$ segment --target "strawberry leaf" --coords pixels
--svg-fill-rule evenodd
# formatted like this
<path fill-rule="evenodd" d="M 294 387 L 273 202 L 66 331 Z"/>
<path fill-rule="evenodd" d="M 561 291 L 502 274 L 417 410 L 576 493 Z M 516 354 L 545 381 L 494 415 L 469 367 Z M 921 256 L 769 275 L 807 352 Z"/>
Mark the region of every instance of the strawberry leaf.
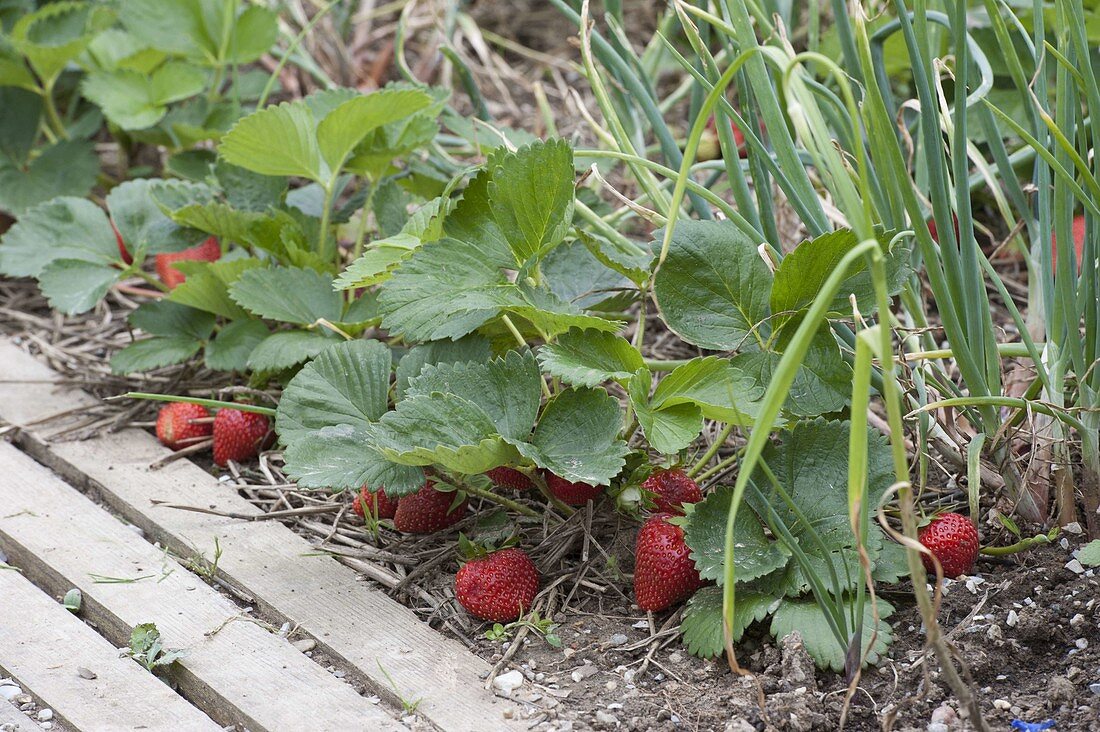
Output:
<path fill-rule="evenodd" d="M 1077 552 L 1076 557 L 1081 564 L 1085 566 L 1094 567 L 1100 566 L 1100 539 L 1091 541 L 1085 545 Z"/>
<path fill-rule="evenodd" d="M 596 310 L 623 310 L 636 298 L 637 292 L 628 278 L 605 266 L 580 243 L 571 242 L 559 246 L 547 254 L 541 264 L 541 271 L 554 295 L 561 300 L 581 309 Z"/>
<path fill-rule="evenodd" d="M 682 221 L 676 225 L 666 260 L 655 276 L 654 295 L 665 323 L 681 338 L 700 347 L 717 350 L 734 350 L 753 347 L 765 341 L 771 330 L 767 320 L 771 314 L 769 299 L 773 276 L 757 250 L 757 244 L 730 222 Z"/>
<path fill-rule="evenodd" d="M 765 390 L 763 384 L 737 367 L 730 360 L 713 357 L 693 359 L 677 367 L 662 380 L 654 392 L 652 400 L 654 408 L 662 409 L 685 404 L 692 404 L 699 407 L 704 417 L 747 426 L 752 424 L 759 412 L 760 402 Z"/>
<path fill-rule="evenodd" d="M 285 177 L 262 175 L 219 159 L 214 166 L 214 174 L 229 206 L 236 210 L 262 213 L 281 204 L 287 192 L 288 182 Z"/>
<path fill-rule="evenodd" d="M 119 279 L 120 271 L 110 266 L 76 259 L 56 259 L 48 264 L 38 277 L 40 288 L 52 307 L 66 314 L 73 315 L 85 312 L 93 308 L 106 294 L 111 285 Z"/>
<path fill-rule="evenodd" d="M 113 19 L 111 8 L 91 3 L 64 1 L 47 4 L 36 11 L 22 16 L 11 29 L 8 39 L 17 51 L 25 56 L 41 80 L 51 86 L 69 62 L 75 60 L 87 47 L 96 34 L 110 25 Z"/>
<path fill-rule="evenodd" d="M 492 353 L 488 342 L 482 336 L 472 335 L 455 341 L 445 340 L 418 345 L 409 350 L 401 359 L 396 370 L 395 392 L 397 401 L 403 397 L 411 379 L 419 374 L 426 366 L 445 363 L 484 363 L 490 360 Z"/>
<path fill-rule="evenodd" d="M 11 86 L 3 86 L 3 80 L 0 76 L 0 165 L 8 164 L 19 166 L 25 164 L 37 138 L 43 109 L 42 98 L 33 92 Z"/>
<path fill-rule="evenodd" d="M 38 277 L 49 264 L 56 260 L 78 260 L 105 266 L 119 259 L 116 241 L 105 213 L 93 203 L 84 199 L 61 197 L 39 205 L 25 213 L 0 239 L 0 272 L 13 277 Z"/>
<path fill-rule="evenodd" d="M 361 143 L 368 134 L 381 127 L 408 117 L 428 107 L 433 99 L 422 90 L 411 89 L 384 89 L 367 95 L 357 96 L 335 107 L 318 125 L 316 134 L 321 153 L 331 170 L 341 169 L 354 149 Z"/>
<path fill-rule="evenodd" d="M 212 370 L 227 371 L 245 371 L 251 354 L 256 347 L 269 336 L 269 330 L 260 320 L 245 319 L 231 322 L 224 326 L 213 340 L 208 342 L 205 349 L 204 358 L 205 365 Z"/>
<path fill-rule="evenodd" d="M 235 64 L 246 64 L 257 60 L 275 44 L 278 34 L 278 16 L 275 12 L 256 5 L 249 5 L 234 22 L 230 33 L 225 60 Z"/>
<path fill-rule="evenodd" d="M 247 365 L 249 369 L 261 372 L 275 372 L 295 366 L 313 358 L 335 343 L 335 339 L 324 332 L 305 330 L 290 330 L 273 333 L 255 346 L 248 359 Z"/>
<path fill-rule="evenodd" d="M 171 291 L 168 296 L 168 300 L 203 310 L 233 320 L 248 319 L 248 312 L 233 301 L 229 294 L 229 287 L 246 271 L 264 265 L 260 260 L 253 258 L 223 259 L 214 262 L 182 261 L 175 263 L 176 268 L 186 275 L 186 280 Z"/>
<path fill-rule="evenodd" d="M 289 445 L 304 436 L 328 426 L 344 424 L 363 429 L 386 413 L 391 365 L 390 349 L 376 340 L 355 340 L 331 346 L 303 368 L 286 386 L 276 413 L 276 430 L 283 445 Z"/>
<path fill-rule="evenodd" d="M 130 314 L 129 321 L 132 326 L 151 335 L 169 337 L 179 336 L 188 337 L 196 341 L 205 341 L 213 331 L 215 319 L 208 313 L 165 300 L 144 303 Z"/>
<path fill-rule="evenodd" d="M 522 266 L 532 259 L 540 258 L 561 241 L 572 222 L 574 201 L 574 166 L 572 149 L 566 141 L 558 139 L 544 142 L 535 142 L 512 153 L 494 156 L 490 161 L 491 178 L 487 188 L 491 209 L 497 223 L 510 246 L 517 264 Z"/>
<path fill-rule="evenodd" d="M 622 423 L 622 412 L 618 401 L 601 389 L 582 389 L 563 390 L 546 404 L 528 443 L 514 443 L 521 454 L 542 467 L 569 481 L 578 481 L 596 485 L 607 485 L 622 470 L 629 448 L 618 436 Z"/>
<path fill-rule="evenodd" d="M 606 381 L 624 382 L 645 365 L 642 355 L 624 338 L 605 331 L 573 329 L 561 335 L 556 342 L 543 346 L 538 353 L 539 362 L 545 372 L 571 385 L 592 387 Z"/>
<path fill-rule="evenodd" d="M 801 635 L 807 652 L 815 661 L 819 667 L 839 672 L 844 669 L 846 650 L 840 646 L 827 624 L 821 608 L 814 600 L 796 600 L 788 598 L 783 600 L 773 614 L 770 630 L 772 636 L 779 640 L 796 631 Z M 880 597 L 877 601 L 879 618 L 875 641 L 867 654 L 867 662 L 874 665 L 886 651 L 893 639 L 892 627 L 884 620 L 893 614 L 894 607 Z M 865 649 L 876 630 L 871 603 L 868 598 L 863 609 L 863 627 L 862 644 Z M 844 613 L 850 617 L 856 612 L 853 600 L 846 597 L 838 601 Z"/>
<path fill-rule="evenodd" d="M 722 620 L 723 600 L 721 587 L 702 587 L 688 602 L 681 626 L 684 643 L 690 653 L 698 657 L 710 659 L 722 655 L 725 651 Z M 738 590 L 735 596 L 734 619 L 731 635 L 734 642 L 738 642 L 749 625 L 766 617 L 778 603 L 778 598 L 752 590 Z"/>
<path fill-rule="evenodd" d="M 386 460 L 375 450 L 366 446 L 367 434 L 364 429 L 345 424 L 324 427 L 301 437 L 287 447 L 285 453 L 287 474 L 303 487 L 342 489 L 356 489 L 363 484 L 384 487 L 389 497 L 398 498 L 415 492 L 424 486 L 424 474 L 422 468 L 395 464 Z"/>
<path fill-rule="evenodd" d="M 684 539 L 692 551 L 691 555 L 702 578 L 722 583 L 724 579 L 724 551 L 727 519 L 733 495 L 732 486 L 721 486 L 688 511 Z M 738 583 L 748 582 L 785 567 L 789 561 L 788 553 L 775 542 L 766 537 L 761 523 L 748 506 L 742 504 L 735 519 L 734 532 L 736 539 L 734 554 L 735 576 Z"/>
<path fill-rule="evenodd" d="M 284 103 L 277 106 L 269 106 L 242 119 L 223 137 L 218 147 L 219 154 L 228 162 L 263 175 L 278 176 L 301 176 L 317 182 L 326 182 L 329 171 L 323 169 L 323 163 L 316 137 L 314 117 L 309 108 L 304 102 Z"/>
<path fill-rule="evenodd" d="M 400 233 L 391 237 L 371 242 L 361 256 L 349 265 L 336 281 L 335 285 L 338 289 L 345 290 L 372 286 L 387 280 L 398 265 L 410 256 L 422 244 L 418 238 L 407 234 Z"/>
<path fill-rule="evenodd" d="M 703 424 L 703 416 L 701 410 L 692 403 L 673 404 L 663 408 L 655 406 L 650 399 L 651 373 L 643 367 L 628 383 L 628 394 L 638 422 L 651 447 L 661 453 L 667 455 L 678 453 L 692 443 L 702 430 Z"/>
<path fill-rule="evenodd" d="M 25 165 L 17 165 L 6 156 L 0 155 L 0 210 L 19 216 L 32 207 L 60 196 L 82 196 L 87 194 L 94 185 L 99 169 L 99 161 L 91 144 L 81 140 L 67 140 L 44 147 Z"/>
<path fill-rule="evenodd" d="M 577 235 L 580 241 L 596 259 L 606 267 L 622 275 L 640 288 L 649 280 L 652 254 L 639 248 L 633 251 L 622 244 L 588 232 L 578 230 Z"/>
<path fill-rule="evenodd" d="M 119 374 L 128 374 L 147 371 L 187 361 L 198 352 L 202 345 L 199 341 L 186 336 L 157 337 L 135 341 L 113 355 L 110 362 L 112 372 Z"/>
<path fill-rule="evenodd" d="M 849 229 L 840 229 L 801 243 L 783 259 L 776 271 L 770 298 L 771 311 L 778 315 L 773 325 L 777 328 L 806 310 L 820 291 L 825 281 L 847 253 L 859 243 L 855 234 Z M 875 292 L 865 258 L 861 258 L 850 270 L 830 306 L 831 315 L 838 317 L 852 316 L 851 295 L 856 297 L 858 309 L 867 316 L 875 310 Z M 883 235 L 878 239 L 886 257 L 887 288 L 891 295 L 899 292 L 911 271 L 909 249 L 899 245 L 892 251 L 886 251 L 890 237 Z"/>
<path fill-rule="evenodd" d="M 482 364 L 445 363 L 425 367 L 417 377 L 411 379 L 404 392 L 405 400 L 440 393 L 452 395 L 476 405 L 493 423 L 496 433 L 509 440 L 523 439 L 529 435 L 537 418 L 540 402 L 540 375 L 534 356 L 529 352 L 510 351 L 504 357 Z"/>
<path fill-rule="evenodd" d="M 82 83 L 81 88 L 84 95 L 102 109 L 106 118 L 123 130 L 137 130 L 152 127 L 164 118 L 169 104 L 189 98 L 203 91 L 206 81 L 205 75 L 200 69 L 182 62 L 169 62 L 149 74 L 130 70 L 102 71 L 90 73 Z"/>
<path fill-rule="evenodd" d="M 340 321 L 343 313 L 343 303 L 339 294 L 333 290 L 331 277 L 311 269 L 288 267 L 247 269 L 229 288 L 229 295 L 238 305 L 263 318 L 304 325 L 312 325 L 322 318 L 333 323 Z"/>
<path fill-rule="evenodd" d="M 844 362 L 838 343 L 824 322 L 821 329 L 814 337 L 791 386 L 784 408 L 789 415 L 812 417 L 844 409 L 850 396 L 852 379 L 850 366 Z M 730 362 L 761 385 L 768 385 L 781 357 L 780 353 L 766 351 L 762 352 L 748 352 L 735 355 Z"/>
<path fill-rule="evenodd" d="M 777 444 L 768 445 L 762 457 L 800 512 L 802 519 L 785 503 L 762 473 L 754 474 L 752 481 L 757 490 L 746 493 L 746 502 L 761 516 L 768 515 L 767 506 L 771 507 L 799 544 L 809 563 L 808 568 L 791 561 L 782 576 L 782 590 L 789 595 L 796 595 L 811 589 L 805 573 L 813 572 L 830 586 L 830 562 L 844 591 L 853 588 L 862 576 L 849 519 L 847 498 L 849 422 L 817 420 L 800 423 Z M 877 506 L 880 498 L 893 482 L 892 460 L 886 439 L 876 431 L 868 429 L 868 464 L 866 468 L 869 506 Z M 871 523 L 864 543 L 870 558 L 876 560 L 883 544 L 881 528 Z"/>

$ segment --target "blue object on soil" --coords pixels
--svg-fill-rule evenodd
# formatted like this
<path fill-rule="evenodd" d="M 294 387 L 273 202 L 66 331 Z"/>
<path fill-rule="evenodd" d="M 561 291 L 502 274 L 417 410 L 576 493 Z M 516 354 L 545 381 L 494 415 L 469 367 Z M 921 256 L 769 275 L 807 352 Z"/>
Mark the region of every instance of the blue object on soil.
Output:
<path fill-rule="evenodd" d="M 1010 721 L 1012 728 L 1021 732 L 1043 732 L 1054 728 L 1056 723 L 1053 719 L 1049 719 L 1042 722 L 1027 722 L 1018 719 Z"/>

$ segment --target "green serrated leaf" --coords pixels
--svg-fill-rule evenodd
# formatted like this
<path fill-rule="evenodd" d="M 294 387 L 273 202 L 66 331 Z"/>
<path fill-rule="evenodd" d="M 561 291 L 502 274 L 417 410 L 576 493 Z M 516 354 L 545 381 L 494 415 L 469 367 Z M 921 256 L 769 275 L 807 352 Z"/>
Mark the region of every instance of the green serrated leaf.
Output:
<path fill-rule="evenodd" d="M 215 319 L 211 314 L 187 306 L 164 300 L 144 303 L 131 313 L 129 321 L 132 326 L 151 335 L 170 337 L 180 336 L 199 341 L 207 339 L 213 331 Z"/>
<path fill-rule="evenodd" d="M 254 349 L 270 335 L 267 327 L 259 320 L 245 319 L 231 322 L 222 328 L 214 339 L 206 344 L 204 356 L 205 365 L 212 370 L 225 371 L 243 371 L 247 369 L 248 360 Z"/>
<path fill-rule="evenodd" d="M 23 165 L 26 161 L 36 139 L 43 110 L 42 97 L 24 89 L 4 85 L 0 77 L 0 155 L 8 157 L 7 161 L 0 160 L 0 164 L 7 163 L 16 167 Z M 0 191 L 4 190 L 5 186 L 0 186 Z"/>
<path fill-rule="evenodd" d="M 559 337 L 556 342 L 545 345 L 539 350 L 538 357 L 543 370 L 570 385 L 591 387 L 606 381 L 626 381 L 637 371 L 645 367 L 644 360 L 638 350 L 622 337 L 605 331 L 591 330 L 570 330 Z"/>
<path fill-rule="evenodd" d="M 714 350 L 734 350 L 760 346 L 772 330 L 767 320 L 770 315 L 769 300 L 773 276 L 757 251 L 757 244 L 731 222 L 697 221 L 680 221 L 676 227 L 665 262 L 655 276 L 654 295 L 663 319 L 670 329 L 689 343 Z"/>
<path fill-rule="evenodd" d="M 67 140 L 46 146 L 24 166 L 15 164 L 7 156 L 0 156 L 0 210 L 19 216 L 32 207 L 60 196 L 84 196 L 93 188 L 99 169 L 99 161 L 91 143 L 81 140 Z"/>
<path fill-rule="evenodd" d="M 350 264 L 336 280 L 335 285 L 338 289 L 345 290 L 372 286 L 387 280 L 399 264 L 409 257 L 420 245 L 420 240 L 407 234 L 398 234 L 391 237 L 371 242 L 366 248 L 364 254 Z"/>
<path fill-rule="evenodd" d="M 112 372 L 119 374 L 137 373 L 185 362 L 198 352 L 202 344 L 193 338 L 186 336 L 161 337 L 157 336 L 133 342 L 113 355 L 110 362 Z"/>
<path fill-rule="evenodd" d="M 504 356 L 486 363 L 444 363 L 424 367 L 420 374 L 409 382 L 403 395 L 406 399 L 430 395 L 437 392 L 455 396 L 476 405 L 494 424 L 496 433 L 510 440 L 526 439 L 535 423 L 540 403 L 540 375 L 534 356 L 529 352 L 522 353 L 511 351 Z"/>
<path fill-rule="evenodd" d="M 220 187 L 224 193 L 229 207 L 236 210 L 262 213 L 280 205 L 287 191 L 288 182 L 285 176 L 263 175 L 229 163 L 224 160 L 218 160 L 214 167 L 214 174 Z"/>
<path fill-rule="evenodd" d="M 653 395 L 652 402 L 655 409 L 666 409 L 673 406 L 691 404 L 699 408 L 705 417 L 746 426 L 752 425 L 759 412 L 766 382 L 762 383 L 740 369 L 729 360 L 711 356 L 693 359 L 676 368 L 661 381 Z"/>
<path fill-rule="evenodd" d="M 273 11 L 257 5 L 248 5 L 236 19 L 230 32 L 225 61 L 237 64 L 246 64 L 257 60 L 275 44 L 278 34 L 278 15 Z"/>
<path fill-rule="evenodd" d="M 424 91 L 412 89 L 384 89 L 371 94 L 359 96 L 344 102 L 332 110 L 317 127 L 317 138 L 321 153 L 332 171 L 340 169 L 354 149 L 370 133 L 378 128 L 409 116 L 429 106 L 431 99 Z"/>
<path fill-rule="evenodd" d="M 725 649 L 722 620 L 723 600 L 721 587 L 703 587 L 688 602 L 681 626 L 684 643 L 690 654 L 709 659 L 722 655 Z M 747 627 L 753 623 L 764 619 L 778 603 L 778 598 L 751 590 L 739 591 L 735 595 L 734 619 L 731 635 L 734 642 L 739 641 Z"/>
<path fill-rule="evenodd" d="M 618 401 L 601 389 L 565 389 L 548 402 L 528 443 L 514 443 L 521 454 L 542 467 L 567 480 L 595 485 L 607 485 L 622 470 L 629 448 L 619 437 L 622 420 L 622 412 Z"/>
<path fill-rule="evenodd" d="M 422 468 L 395 464 L 384 459 L 380 453 L 367 446 L 368 435 L 364 429 L 344 424 L 325 427 L 301 437 L 288 446 L 284 454 L 287 474 L 302 487 L 337 489 L 356 489 L 363 485 L 384 487 L 388 496 L 398 498 L 415 492 L 424 485 L 425 478 Z"/>
<path fill-rule="evenodd" d="M 650 398 L 651 374 L 647 369 L 640 369 L 628 383 L 627 391 L 638 422 L 652 448 L 665 455 L 675 454 L 690 445 L 701 432 L 703 425 L 703 414 L 697 406 L 691 403 L 673 404 L 663 408 L 654 405 Z"/>
<path fill-rule="evenodd" d="M 322 168 L 321 153 L 314 132 L 314 118 L 308 106 L 303 101 L 267 107 L 240 120 L 222 139 L 217 151 L 228 162 L 263 175 L 276 176 L 299 176 L 323 183 L 326 172 Z"/>
<path fill-rule="evenodd" d="M 777 319 L 773 324 L 776 328 L 808 308 L 842 258 L 859 243 L 855 234 L 849 229 L 840 229 L 801 243 L 783 259 L 776 271 L 770 298 L 770 306 Z M 875 291 L 865 259 L 861 258 L 852 268 L 830 306 L 830 313 L 839 317 L 851 317 L 850 296 L 855 295 L 859 310 L 866 315 L 875 310 Z M 893 252 L 885 252 L 889 237 L 879 242 L 887 256 L 887 286 L 890 294 L 898 293 L 911 271 L 909 250 L 899 245 Z"/>
<path fill-rule="evenodd" d="M 76 259 L 56 259 L 48 264 L 38 277 L 40 289 L 55 309 L 70 315 L 80 314 L 93 308 L 106 294 L 111 285 L 118 280 L 121 271 L 109 266 Z"/>
<path fill-rule="evenodd" d="M 15 277 L 38 277 L 46 266 L 54 260 L 69 259 L 105 265 L 118 260 L 117 244 L 105 213 L 92 202 L 80 198 L 61 197 L 39 205 L 25 213 L 0 239 L 0 272 Z"/>
<path fill-rule="evenodd" d="M 732 486 L 720 486 L 690 511 L 685 529 L 685 540 L 692 551 L 691 555 L 702 578 L 723 582 L 725 562 L 724 554 L 726 523 L 733 495 Z M 775 542 L 765 536 L 763 525 L 748 506 L 743 505 L 739 508 L 734 527 L 735 545 L 734 554 L 735 576 L 738 583 L 748 582 L 786 566 L 789 558 L 787 553 Z"/>
<path fill-rule="evenodd" d="M 396 370 L 395 391 L 397 400 L 402 399 L 410 380 L 419 374 L 426 366 L 447 363 L 485 363 L 493 356 L 488 341 L 479 335 L 470 335 L 455 341 L 447 340 L 431 342 L 413 347 L 401 359 Z"/>
<path fill-rule="evenodd" d="M 846 649 L 840 645 L 829 629 L 820 606 L 812 600 L 796 600 L 788 598 L 782 601 L 774 612 L 770 629 L 771 635 L 779 641 L 795 631 L 800 634 L 807 652 L 819 667 L 839 672 L 844 669 Z M 862 639 L 864 649 L 875 637 L 875 642 L 867 653 L 867 663 L 874 664 L 883 656 L 893 639 L 892 627 L 884 621 L 893 613 L 894 607 L 881 598 L 877 600 L 879 619 L 877 632 L 870 601 L 866 602 L 863 612 L 864 629 Z M 843 612 L 850 615 L 854 612 L 852 599 L 844 598 L 839 600 Z"/>
<path fill-rule="evenodd" d="M 81 87 L 84 95 L 102 109 L 105 116 L 112 122 L 125 130 L 139 130 L 151 127 L 164 118 L 169 104 L 194 96 L 204 89 L 206 80 L 202 70 L 182 62 L 168 62 L 150 74 L 129 70 L 101 71 L 91 73 L 85 77 Z"/>
<path fill-rule="evenodd" d="M 261 372 L 276 372 L 296 366 L 316 356 L 337 341 L 321 332 L 305 330 L 291 330 L 273 333 L 255 347 L 248 359 L 248 369 Z"/>
<path fill-rule="evenodd" d="M 542 256 L 561 241 L 572 222 L 574 199 L 574 169 L 572 148 L 565 140 L 558 139 L 529 144 L 515 152 L 496 156 L 494 165 L 490 165 L 491 179 L 488 183 L 488 195 L 494 217 L 511 248 L 517 264 L 523 265 L 532 259 Z"/>
<path fill-rule="evenodd" d="M 52 85 L 68 63 L 73 60 L 83 52 L 96 34 L 110 25 L 112 15 L 109 8 L 88 3 L 63 1 L 44 5 L 36 11 L 23 16 L 15 23 L 8 37 L 12 44 L 29 62 L 44 83 Z"/>
<path fill-rule="evenodd" d="M 640 288 L 649 280 L 651 263 L 653 258 L 652 254 L 639 248 L 639 251 L 628 250 L 625 246 L 589 232 L 578 230 L 577 235 L 580 242 L 586 247 L 596 260 L 600 262 L 607 268 L 619 273 Z"/>
<path fill-rule="evenodd" d="M 245 320 L 249 317 L 247 312 L 233 301 L 229 294 L 229 288 L 245 271 L 264 266 L 260 260 L 252 258 L 223 259 L 213 262 L 177 262 L 176 267 L 186 275 L 186 280 L 171 291 L 168 296 L 169 300 L 213 313 L 232 320 Z"/>
<path fill-rule="evenodd" d="M 637 296 L 637 291 L 630 280 L 619 273 L 605 266 L 581 243 L 575 241 L 560 245 L 547 254 L 540 265 L 542 273 L 552 293 L 561 300 L 583 310 L 625 310 Z"/>
<path fill-rule="evenodd" d="M 838 345 L 826 323 L 814 337 L 790 388 L 784 409 L 790 415 L 812 417 L 842 410 L 847 403 L 851 392 L 851 367 L 844 361 Z M 768 351 L 736 354 L 732 360 L 732 364 L 763 385 L 768 384 L 781 357 L 779 353 Z"/>
<path fill-rule="evenodd" d="M 242 273 L 229 289 L 230 296 L 238 305 L 263 318 L 304 325 L 312 325 L 322 318 L 332 323 L 339 322 L 343 313 L 343 303 L 339 294 L 333 290 L 331 277 L 311 269 L 287 267 L 253 268 Z"/>
<path fill-rule="evenodd" d="M 427 465 L 438 464 L 461 473 L 479 474 L 499 465 L 514 464 L 519 456 L 515 448 L 498 435 L 493 420 L 477 404 L 452 394 L 435 392 L 427 395 L 408 396 L 398 404 L 395 410 L 387 413 L 370 430 L 369 444 L 391 461 L 409 465 Z"/>
<path fill-rule="evenodd" d="M 853 588 L 862 576 L 849 519 L 847 498 L 849 422 L 818 420 L 799 422 L 792 431 L 784 435 L 780 443 L 770 445 L 764 450 L 763 458 L 808 524 L 804 523 L 778 494 L 762 473 L 754 474 L 752 481 L 760 493 L 748 491 L 745 501 L 761 516 L 766 516 L 765 505 L 770 505 L 798 542 L 809 562 L 808 568 L 791 561 L 783 578 L 783 588 L 787 595 L 797 595 L 811 589 L 804 573 L 813 571 L 832 590 L 829 569 L 830 562 L 844 592 Z M 887 440 L 877 431 L 868 428 L 867 505 L 876 506 L 880 498 L 893 482 L 893 465 Z M 872 562 L 877 558 L 883 543 L 882 529 L 872 523 L 863 543 Z"/>
<path fill-rule="evenodd" d="M 391 369 L 391 352 L 385 344 L 372 340 L 356 340 L 330 346 L 302 369 L 286 386 L 276 413 L 276 430 L 283 445 L 289 445 L 307 434 L 311 434 L 327 426 L 346 424 L 362 430 L 386 413 Z"/>

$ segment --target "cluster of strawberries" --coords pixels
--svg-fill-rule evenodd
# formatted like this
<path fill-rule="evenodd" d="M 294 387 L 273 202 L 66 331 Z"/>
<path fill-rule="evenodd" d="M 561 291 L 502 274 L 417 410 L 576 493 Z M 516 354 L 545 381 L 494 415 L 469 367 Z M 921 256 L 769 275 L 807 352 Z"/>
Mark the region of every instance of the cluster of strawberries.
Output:
<path fill-rule="evenodd" d="M 214 237 L 209 237 L 200 244 L 178 252 L 155 255 L 155 269 L 162 282 L 171 290 L 185 281 L 186 277 L 180 270 L 175 267 L 176 263 L 182 261 L 199 261 L 212 262 L 220 259 L 222 252 L 218 239 Z M 121 259 L 128 265 L 133 263 L 132 255 L 128 250 L 118 229 L 112 224 L 116 238 L 118 248 Z"/>
<path fill-rule="evenodd" d="M 642 526 L 636 541 L 634 585 L 638 607 L 648 611 L 661 611 L 691 596 L 702 583 L 684 539 L 683 528 L 668 520 L 684 514 L 683 505 L 700 501 L 703 497 L 699 486 L 681 470 L 657 470 L 641 486 L 654 505 L 654 511 Z M 515 620 L 532 607 L 541 580 L 534 563 L 523 549 L 511 547 L 476 556 L 463 565 L 455 577 L 455 594 L 460 604 L 470 613 L 485 620 L 507 622 Z M 403 533 L 431 533 L 451 527 L 465 516 L 467 500 L 437 489 L 429 479 L 417 493 L 395 500 L 387 496 L 384 489 L 372 490 L 365 485 L 354 501 L 353 509 L 359 516 L 392 520 L 395 528 Z M 581 506 L 603 493 L 602 487 L 567 480 L 546 471 L 538 471 L 553 497 L 571 506 Z M 535 486 L 529 476 L 513 468 L 499 467 L 486 473 L 498 488 L 520 491 L 533 490 Z"/>
<path fill-rule="evenodd" d="M 270 444 L 274 436 L 268 416 L 229 408 L 221 408 L 213 418 L 208 409 L 198 404 L 187 402 L 173 402 L 160 409 L 156 424 L 156 436 L 161 443 L 173 450 L 212 446 L 214 463 L 223 467 L 231 460 L 239 462 L 256 457 L 260 451 Z"/>

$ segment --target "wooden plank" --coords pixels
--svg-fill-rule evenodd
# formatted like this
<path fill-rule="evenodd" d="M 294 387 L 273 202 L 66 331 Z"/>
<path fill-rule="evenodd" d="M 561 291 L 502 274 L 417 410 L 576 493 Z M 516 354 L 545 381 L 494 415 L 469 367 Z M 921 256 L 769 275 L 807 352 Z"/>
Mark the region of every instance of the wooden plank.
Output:
<path fill-rule="evenodd" d="M 114 731 L 142 729 L 163 731 L 218 732 L 221 727 L 133 661 L 120 655 L 114 646 L 16 571 L 0 571 L 0 670 L 0 676 L 10 676 L 43 706 L 53 710 L 55 718 L 74 729 Z M 21 721 L 23 730 L 38 730 L 38 725 L 5 701 L 0 700 L 0 724 Z M 92 671 L 96 678 L 86 679 L 79 674 L 80 667 Z"/>
<path fill-rule="evenodd" d="M 115 645 L 126 646 L 133 627 L 146 622 L 156 623 L 166 647 L 183 648 L 187 655 L 172 667 L 171 675 L 184 695 L 221 724 L 240 724 L 252 730 L 321 729 L 347 729 L 396 730 L 404 727 L 348 685 L 241 613 L 240 609 L 100 507 L 12 445 L 0 444 L 0 503 L 7 515 L 0 521 L 0 546 L 14 564 L 51 594 L 60 595 L 72 586 L 80 589 L 85 599 L 82 611 Z"/>
<path fill-rule="evenodd" d="M 37 723 L 13 705 L 4 700 L 0 700 L 0 729 L 5 730 L 9 729 L 13 732 L 29 732 L 40 729 Z"/>
<path fill-rule="evenodd" d="M 490 667 L 456 641 L 443 636 L 424 624 L 412 611 L 357 579 L 355 572 L 327 556 L 313 556 L 312 544 L 276 522 L 247 522 L 154 506 L 152 500 L 180 502 L 241 514 L 260 515 L 261 511 L 191 462 L 182 459 L 154 472 L 147 465 L 169 452 L 146 431 L 130 430 L 84 442 L 45 442 L 35 424 L 18 434 L 17 442 L 72 483 L 91 492 L 158 541 L 178 552 L 191 552 L 195 546 L 210 549 L 216 536 L 223 552 L 218 568 L 219 577 L 252 595 L 261 611 L 273 622 L 291 622 L 317 641 L 321 650 L 356 667 L 375 692 L 394 705 L 400 702 L 394 686 L 405 700 L 421 700 L 417 712 L 445 731 L 524 730 L 519 706 L 484 689 L 483 678 Z M 0 419 L 22 426 L 59 413 L 96 404 L 96 400 L 80 390 L 50 384 L 57 374 L 13 344 L 0 341 Z M 60 426 L 50 422 L 47 432 Z"/>

